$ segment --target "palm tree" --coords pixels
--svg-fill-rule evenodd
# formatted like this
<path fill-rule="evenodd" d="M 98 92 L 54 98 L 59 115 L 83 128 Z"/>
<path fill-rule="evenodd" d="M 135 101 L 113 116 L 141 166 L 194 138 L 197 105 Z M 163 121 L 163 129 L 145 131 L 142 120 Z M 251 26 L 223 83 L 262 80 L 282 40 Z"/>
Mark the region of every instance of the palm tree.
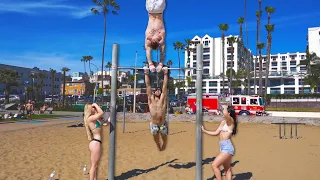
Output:
<path fill-rule="evenodd" d="M 40 77 L 40 82 L 38 86 L 40 89 L 41 95 L 40 93 L 41 96 L 41 100 L 40 98 L 41 102 L 43 99 L 42 94 L 43 96 L 43 91 L 42 93 L 43 88 L 43 84 L 45 75 L 42 73 L 38 73 L 37 75 L 39 79 Z"/>
<path fill-rule="evenodd" d="M 233 66 L 234 56 L 234 48 L 233 44 L 237 41 L 237 38 L 233 36 L 232 36 L 227 39 L 229 43 L 230 45 L 231 43 L 231 69 L 233 70 L 234 64 Z M 233 73 L 232 73 L 233 71 L 230 71 L 230 75 L 229 88 L 229 93 L 231 93 L 232 87 L 232 79 Z"/>
<path fill-rule="evenodd" d="M 82 56 L 81 62 L 84 62 L 84 70 L 86 74 L 86 64 L 87 60 L 86 62 L 86 56 Z"/>
<path fill-rule="evenodd" d="M 106 15 L 110 12 L 114 15 L 118 15 L 117 11 L 120 10 L 120 6 L 117 4 L 115 0 L 102 0 L 104 1 L 97 0 L 93 0 L 93 2 L 97 8 L 91 8 L 91 12 L 96 15 L 100 14 L 98 13 L 103 13 L 104 19 L 104 35 L 102 51 L 102 67 L 101 65 L 102 71 L 102 83 L 101 81 L 102 88 L 102 92 L 105 92 L 104 91 L 103 81 L 104 73 L 104 56 L 106 37 Z M 103 103 L 103 97 L 102 99 L 102 105 Z M 101 93 L 103 94 L 105 93 Z"/>
<path fill-rule="evenodd" d="M 92 75 L 91 64 L 90 66 L 92 59 L 93 61 L 93 57 L 91 56 L 85 56 L 86 58 L 86 63 L 87 61 L 89 65 L 90 75 Z"/>
<path fill-rule="evenodd" d="M 53 101 L 54 89 L 54 82 L 55 80 L 54 79 L 56 71 L 56 70 L 50 68 L 51 78 L 51 91 L 52 99 Z"/>
<path fill-rule="evenodd" d="M 64 107 L 65 101 L 65 93 L 66 79 L 66 72 L 70 71 L 70 69 L 66 67 L 64 67 L 60 70 L 63 72 L 63 98 L 62 99 L 63 103 L 63 107 Z"/>
<path fill-rule="evenodd" d="M 251 93 L 251 85 L 250 83 L 251 75 L 250 71 L 251 73 L 251 57 L 248 57 L 248 53 L 246 53 L 247 63 L 248 63 L 247 65 L 248 69 L 247 71 L 248 75 L 247 73 L 248 83 L 247 81 L 248 87 L 248 95 L 252 94 Z M 244 1 L 244 18 L 245 22 L 246 34 L 246 46 L 248 49 L 249 45 L 248 33 L 247 16 L 247 8 L 246 10 L 247 5 L 247 1 L 245 0 Z"/>
<path fill-rule="evenodd" d="M 35 98 L 34 97 L 34 86 L 35 88 L 34 83 L 35 85 L 34 79 L 38 78 L 37 77 L 37 75 L 33 73 L 32 72 L 29 76 L 29 77 L 31 80 L 31 86 L 32 90 L 31 95 L 31 99 Z"/>
<path fill-rule="evenodd" d="M 263 86 L 262 83 L 263 85 L 262 80 L 262 50 L 265 46 L 265 44 L 263 43 L 259 43 L 257 44 L 257 48 L 259 51 L 259 95 L 262 96 L 262 90 Z"/>
<path fill-rule="evenodd" d="M 111 74 L 110 70 L 112 66 L 112 63 L 109 61 L 108 60 L 106 67 L 107 69 L 108 67 L 109 72 L 109 76 L 111 76 Z M 111 88 L 108 88 L 108 92 L 109 90 Z M 111 86 L 111 81 L 110 84 Z"/>
<path fill-rule="evenodd" d="M 240 37 L 238 39 L 238 47 L 240 47 L 240 52 L 241 56 L 240 57 L 246 65 L 246 67 L 247 71 L 246 72 L 249 72 L 249 73 L 247 73 L 248 83 L 249 84 L 250 84 L 250 64 L 249 58 L 248 57 L 246 52 L 245 54 L 245 49 L 243 41 L 243 27 L 242 27 L 244 22 L 244 18 L 243 17 L 239 17 L 238 19 L 238 23 L 240 27 Z M 249 92 L 248 90 L 248 95 L 250 95 L 250 86 L 248 86 Z"/>
<path fill-rule="evenodd" d="M 171 67 L 173 63 L 172 60 L 168 60 L 167 62 L 167 66 L 170 67 Z"/>
<path fill-rule="evenodd" d="M 260 22 L 261 14 L 261 10 L 257 10 L 259 11 L 256 11 L 257 23 L 257 27 L 256 40 L 256 44 L 258 45 L 260 41 Z M 257 72 L 256 68 L 257 64 L 258 56 L 258 49 L 256 45 L 256 54 L 254 70 L 254 93 L 256 94 L 257 78 L 256 76 Z M 259 1 L 260 3 L 260 0 Z"/>
<path fill-rule="evenodd" d="M 224 88 L 225 82 L 224 84 L 225 76 L 225 33 L 229 28 L 228 24 L 219 24 L 218 26 L 222 33 L 222 34 L 221 38 L 222 36 L 221 42 L 222 40 L 222 56 L 223 71 L 222 73 L 223 81 L 222 85 L 223 83 L 223 94 L 224 92 Z"/>
<path fill-rule="evenodd" d="M 267 38 L 267 54 L 266 69 L 265 86 L 266 89 L 268 86 L 268 79 L 270 63 L 271 46 L 272 36 L 271 34 L 274 30 L 274 24 L 272 25 L 270 24 L 271 14 L 275 12 L 275 8 L 268 6 L 266 6 L 265 9 L 268 15 L 268 24 L 265 26 L 268 33 Z M 265 91 L 265 96 L 267 93 L 267 91 Z"/>
<path fill-rule="evenodd" d="M 174 43 L 173 42 L 174 50 L 176 50 L 178 54 L 178 67 L 181 68 L 180 63 L 180 50 L 184 50 L 185 46 L 182 42 L 178 41 Z M 179 70 L 179 83 L 180 81 L 180 68 Z M 180 92 L 180 89 L 178 86 L 178 96 Z"/>
<path fill-rule="evenodd" d="M 238 40 L 239 42 L 243 42 L 243 38 L 242 40 L 243 36 L 243 27 L 242 26 L 244 22 L 244 18 L 243 17 L 239 17 L 237 23 L 238 21 L 238 23 L 240 27 L 240 35 Z"/>
<path fill-rule="evenodd" d="M 6 104 L 9 103 L 9 97 L 11 89 L 11 87 L 17 84 L 17 81 L 19 77 L 16 71 L 15 71 L 11 69 L 3 69 L 5 70 L 0 70 L 0 83 L 3 83 L 5 86 L 5 102 Z"/>
<path fill-rule="evenodd" d="M 267 40 L 267 53 L 266 70 L 265 83 L 265 87 L 267 90 L 268 84 L 268 77 L 269 73 L 270 61 L 271 47 L 272 37 L 271 33 L 274 31 L 274 27 L 275 25 L 274 24 L 270 25 L 272 24 L 269 24 L 265 25 L 265 26 L 268 33 Z M 267 91 L 265 91 L 264 95 L 266 96 L 267 95 Z"/>

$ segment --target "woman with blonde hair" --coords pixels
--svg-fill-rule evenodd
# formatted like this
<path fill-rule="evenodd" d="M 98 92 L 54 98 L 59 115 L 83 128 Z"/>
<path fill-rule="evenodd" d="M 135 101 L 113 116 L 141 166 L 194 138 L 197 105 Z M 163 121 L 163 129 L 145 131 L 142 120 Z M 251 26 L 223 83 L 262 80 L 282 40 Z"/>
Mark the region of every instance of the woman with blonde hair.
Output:
<path fill-rule="evenodd" d="M 216 177 L 217 180 L 221 180 L 222 179 L 219 167 L 222 165 L 226 174 L 226 180 L 231 180 L 232 178 L 231 164 L 231 160 L 235 150 L 233 145 L 230 139 L 237 134 L 237 130 L 238 122 L 236 116 L 235 110 L 230 106 L 223 105 L 223 113 L 225 120 L 222 121 L 219 126 L 215 131 L 210 131 L 206 130 L 203 126 L 201 127 L 203 132 L 209 135 L 215 136 L 220 135 L 220 151 L 219 155 L 215 158 L 212 164 L 212 168 Z"/>
<path fill-rule="evenodd" d="M 85 105 L 84 110 L 84 122 L 88 138 L 89 142 L 90 140 L 89 146 L 89 150 L 91 153 L 91 167 L 89 172 L 90 180 L 96 180 L 97 178 L 97 169 L 99 160 L 100 160 L 102 148 L 101 133 L 101 123 L 99 120 L 103 114 L 103 112 L 101 108 L 95 103 L 89 103 Z"/>

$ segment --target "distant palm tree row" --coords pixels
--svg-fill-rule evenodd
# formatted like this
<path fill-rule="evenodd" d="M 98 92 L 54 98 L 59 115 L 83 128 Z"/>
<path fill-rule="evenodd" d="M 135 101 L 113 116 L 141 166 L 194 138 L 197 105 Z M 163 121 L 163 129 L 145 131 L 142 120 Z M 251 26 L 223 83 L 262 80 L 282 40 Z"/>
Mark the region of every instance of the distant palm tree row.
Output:
<path fill-rule="evenodd" d="M 12 87 L 23 85 L 25 86 L 26 94 L 27 99 L 37 99 L 38 101 L 42 101 L 44 100 L 42 95 L 43 93 L 43 85 L 45 76 L 46 75 L 40 72 L 38 73 L 31 73 L 29 76 L 30 80 L 30 86 L 28 86 L 29 83 L 21 82 L 19 79 L 20 77 L 16 71 L 12 69 L 3 69 L 5 70 L 0 70 L 0 83 L 3 83 L 5 86 L 5 103 L 9 103 L 9 96 L 11 92 Z M 63 105 L 64 107 L 65 95 L 66 73 L 70 71 L 70 68 L 64 67 L 60 70 L 63 72 Z M 55 70 L 50 68 L 51 84 L 51 95 L 54 95 L 54 90 L 55 74 L 58 72 Z M 35 83 L 35 79 L 39 79 L 39 83 Z"/>

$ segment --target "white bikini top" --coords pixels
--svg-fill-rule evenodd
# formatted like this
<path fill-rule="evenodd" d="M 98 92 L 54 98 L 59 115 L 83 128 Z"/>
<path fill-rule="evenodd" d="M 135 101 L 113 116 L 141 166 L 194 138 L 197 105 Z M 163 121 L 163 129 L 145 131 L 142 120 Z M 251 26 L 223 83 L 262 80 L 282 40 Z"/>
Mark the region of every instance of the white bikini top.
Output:
<path fill-rule="evenodd" d="M 226 132 L 232 133 L 233 131 L 229 129 L 226 122 L 225 123 L 222 128 L 219 128 L 219 130 Z"/>

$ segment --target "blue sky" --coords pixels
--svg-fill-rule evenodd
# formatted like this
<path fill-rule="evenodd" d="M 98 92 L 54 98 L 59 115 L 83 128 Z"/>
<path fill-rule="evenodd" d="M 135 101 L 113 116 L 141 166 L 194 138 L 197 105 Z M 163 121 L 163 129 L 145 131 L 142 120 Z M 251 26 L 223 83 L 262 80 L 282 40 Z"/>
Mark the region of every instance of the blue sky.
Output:
<path fill-rule="evenodd" d="M 0 0 L 0 63 L 29 67 L 38 67 L 42 69 L 52 68 L 59 70 L 63 67 L 71 68 L 71 72 L 84 71 L 83 64 L 79 61 L 83 55 L 92 55 L 95 59 L 91 62 L 101 67 L 101 53 L 103 37 L 103 15 L 95 16 L 89 11 L 94 5 L 91 0 L 19 0 L 15 1 L 9 0 Z M 192 38 L 196 35 L 202 36 L 206 34 L 216 37 L 220 37 L 221 33 L 218 28 L 218 24 L 227 23 L 230 28 L 226 34 L 238 35 L 239 31 L 237 19 L 244 14 L 243 1 L 239 0 L 224 1 L 220 0 L 211 1 L 207 0 L 169 0 L 164 15 L 166 23 L 167 41 L 167 53 L 166 60 L 173 60 L 173 66 L 178 67 L 177 52 L 173 50 L 173 42 L 178 41 L 184 42 L 184 39 Z M 272 0 L 263 0 L 263 8 L 268 5 L 276 8 L 276 12 L 271 16 L 271 23 L 276 24 L 273 36 L 272 53 L 305 52 L 307 32 L 308 27 L 319 26 L 320 13 L 319 9 L 320 1 L 306 0 L 302 2 L 297 0 L 286 1 Z M 142 48 L 144 44 L 144 35 L 148 19 L 144 0 L 135 1 L 119 0 L 117 1 L 121 8 L 118 17 L 110 14 L 107 17 L 107 43 L 105 53 L 105 62 L 111 61 L 112 43 L 120 43 L 120 65 L 129 66 L 134 66 L 136 51 L 138 51 L 138 61 L 137 65 L 142 67 L 142 63 L 145 59 L 145 54 Z M 249 37 L 249 47 L 255 51 L 255 34 L 256 24 L 255 12 L 258 7 L 257 0 L 247 0 L 247 9 Z M 266 32 L 264 26 L 267 22 L 267 16 L 265 11 L 262 18 L 262 42 L 266 40 Z"/>

